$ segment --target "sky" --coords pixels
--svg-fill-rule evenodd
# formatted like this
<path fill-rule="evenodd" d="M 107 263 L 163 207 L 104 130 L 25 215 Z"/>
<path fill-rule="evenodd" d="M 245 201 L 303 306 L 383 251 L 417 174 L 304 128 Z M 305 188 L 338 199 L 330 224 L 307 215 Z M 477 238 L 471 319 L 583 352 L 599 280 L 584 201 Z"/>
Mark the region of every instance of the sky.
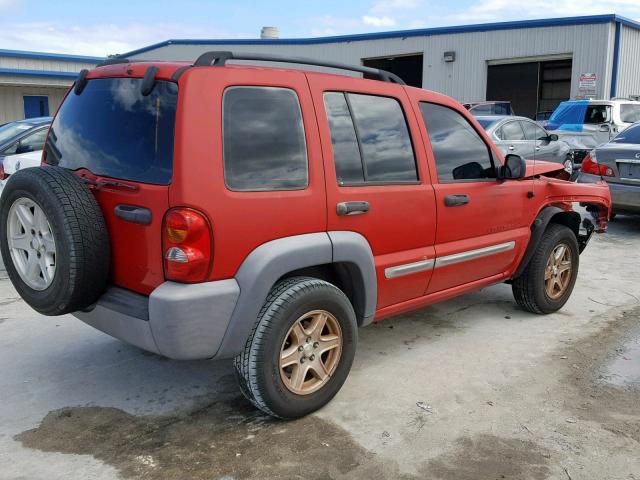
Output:
<path fill-rule="evenodd" d="M 281 38 L 311 37 L 516 20 L 613 13 L 640 21 L 640 0 L 463 0 L 459 1 L 427 0 L 239 0 L 233 1 L 179 0 L 119 0 L 97 1 L 43 0 L 0 0 L 0 49 L 27 50 L 96 56 L 122 53 L 169 39 L 188 38 L 257 38 L 262 26 L 277 26 Z"/>

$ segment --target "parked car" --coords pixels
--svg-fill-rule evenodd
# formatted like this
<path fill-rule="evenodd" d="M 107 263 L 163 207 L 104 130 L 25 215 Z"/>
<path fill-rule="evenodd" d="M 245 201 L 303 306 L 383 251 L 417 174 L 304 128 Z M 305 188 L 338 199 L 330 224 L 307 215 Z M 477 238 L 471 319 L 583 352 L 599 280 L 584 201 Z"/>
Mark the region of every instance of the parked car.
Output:
<path fill-rule="evenodd" d="M 464 106 L 445 96 L 405 85 L 395 74 L 371 68 L 261 54 L 207 52 L 192 64 L 167 62 L 139 63 L 117 58 L 79 76 L 55 117 L 44 151 L 45 167 L 19 170 L 9 178 L 0 203 L 0 248 L 9 278 L 25 301 L 43 315 L 70 314 L 109 334 L 150 351 L 175 359 L 233 358 L 242 393 L 259 408 L 275 417 L 296 418 L 319 409 L 339 391 L 349 372 L 355 353 L 358 327 L 499 282 L 511 282 L 516 301 L 523 309 L 540 314 L 558 311 L 569 298 L 578 274 L 578 258 L 592 233 L 606 229 L 610 199 L 606 184 L 582 185 L 539 175 L 557 170 L 556 164 L 540 162 L 535 167 L 517 155 L 504 157 Z M 226 64 L 236 60 L 317 65 L 364 73 L 378 80 L 292 69 Z M 570 202 L 591 202 L 591 218 L 582 219 Z"/>
<path fill-rule="evenodd" d="M 476 116 L 499 115 L 515 115 L 510 102 L 508 101 L 482 101 L 480 102 L 472 102 L 463 104 L 464 107 L 469 110 L 472 115 Z"/>
<path fill-rule="evenodd" d="M 577 181 L 581 183 L 593 183 L 604 180 L 608 183 L 611 193 L 614 211 L 640 213 L 640 121 L 628 127 L 606 144 L 596 148 L 587 155 L 582 163 L 581 169 Z"/>
<path fill-rule="evenodd" d="M 513 153 L 521 156 L 526 159 L 543 160 L 562 164 L 569 175 L 573 174 L 573 161 L 570 147 L 564 142 L 558 139 L 557 135 L 549 133 L 532 120 L 525 117 L 511 116 L 479 116 L 475 118 L 485 130 L 503 155 Z"/>
<path fill-rule="evenodd" d="M 535 118 L 536 123 L 541 126 L 541 127 L 546 129 L 547 125 L 548 125 L 548 121 L 551 116 L 553 112 L 554 111 L 540 111 L 536 113 Z"/>
<path fill-rule="evenodd" d="M 40 117 L 12 122 L 0 126 L 0 161 L 7 156 L 31 152 L 43 149 L 48 130 L 52 120 L 52 117 Z"/>
<path fill-rule="evenodd" d="M 7 182 L 10 175 L 21 169 L 25 168 L 36 167 L 41 164 L 42 150 L 27 153 L 11 155 L 0 159 L 0 195 Z"/>
<path fill-rule="evenodd" d="M 568 144 L 574 154 L 574 162 L 580 164 L 585 156 L 593 149 L 610 141 L 613 137 L 633 123 L 640 120 L 640 102 L 623 99 L 615 99 L 611 100 L 572 100 L 560 103 L 550 118 L 546 128 Z"/>

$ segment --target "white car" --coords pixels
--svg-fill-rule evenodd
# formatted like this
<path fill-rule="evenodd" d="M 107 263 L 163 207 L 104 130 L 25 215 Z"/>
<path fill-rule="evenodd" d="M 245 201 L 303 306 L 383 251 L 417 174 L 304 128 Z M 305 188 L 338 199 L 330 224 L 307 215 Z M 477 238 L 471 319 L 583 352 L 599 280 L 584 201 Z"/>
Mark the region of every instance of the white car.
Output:
<path fill-rule="evenodd" d="M 0 159 L 2 163 L 0 170 L 0 194 L 1 194 L 7 181 L 9 176 L 21 169 L 40 166 L 42 157 L 42 150 L 38 150 L 31 152 L 11 155 Z"/>

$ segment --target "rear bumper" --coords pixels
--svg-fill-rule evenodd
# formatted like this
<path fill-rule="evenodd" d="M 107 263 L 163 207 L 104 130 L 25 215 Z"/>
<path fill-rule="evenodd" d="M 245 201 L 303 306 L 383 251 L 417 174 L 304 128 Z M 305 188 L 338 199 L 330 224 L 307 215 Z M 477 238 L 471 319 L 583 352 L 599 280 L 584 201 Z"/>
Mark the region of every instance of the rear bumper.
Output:
<path fill-rule="evenodd" d="M 630 185 L 607 182 L 610 190 L 612 202 L 614 210 L 621 210 L 635 212 L 640 212 L 640 184 L 636 185 Z M 576 181 L 579 183 L 595 183 L 601 181 L 602 177 L 581 172 L 580 173 Z"/>
<path fill-rule="evenodd" d="M 172 282 L 165 282 L 153 291 L 149 297 L 112 286 L 98 301 L 90 311 L 74 312 L 74 316 L 86 323 L 112 336 L 141 348 L 173 359 L 186 360 L 212 358 L 218 350 L 228 326 L 240 292 L 239 284 L 234 279 L 194 284 L 183 284 Z"/>

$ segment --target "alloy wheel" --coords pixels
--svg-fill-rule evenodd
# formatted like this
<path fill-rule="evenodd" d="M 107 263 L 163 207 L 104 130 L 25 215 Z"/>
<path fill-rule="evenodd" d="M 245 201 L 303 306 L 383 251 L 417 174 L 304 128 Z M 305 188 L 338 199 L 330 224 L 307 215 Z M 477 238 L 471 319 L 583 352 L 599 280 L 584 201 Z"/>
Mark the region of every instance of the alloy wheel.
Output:
<path fill-rule="evenodd" d="M 289 391 L 299 395 L 305 395 L 315 392 L 327 383 L 338 366 L 342 352 L 343 337 L 339 322 L 332 314 L 324 310 L 315 310 L 305 314 L 296 320 L 289 330 L 282 345 L 279 363 L 281 379 Z"/>
<path fill-rule="evenodd" d="M 34 201 L 28 198 L 19 198 L 11 205 L 7 221 L 7 236 L 9 250 L 16 270 L 23 282 L 33 289 L 39 291 L 45 290 L 52 284 L 56 270 L 56 242 L 50 225 L 42 208 Z"/>
<path fill-rule="evenodd" d="M 546 265 L 544 278 L 545 282 L 545 291 L 547 296 L 551 299 L 555 300 L 561 297 L 566 291 L 571 281 L 573 268 L 572 259 L 572 254 L 569 246 L 564 243 L 560 243 L 554 247 L 549 257 Z"/>

